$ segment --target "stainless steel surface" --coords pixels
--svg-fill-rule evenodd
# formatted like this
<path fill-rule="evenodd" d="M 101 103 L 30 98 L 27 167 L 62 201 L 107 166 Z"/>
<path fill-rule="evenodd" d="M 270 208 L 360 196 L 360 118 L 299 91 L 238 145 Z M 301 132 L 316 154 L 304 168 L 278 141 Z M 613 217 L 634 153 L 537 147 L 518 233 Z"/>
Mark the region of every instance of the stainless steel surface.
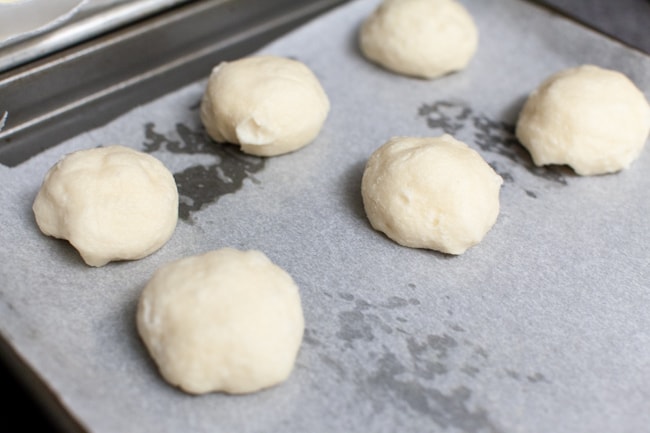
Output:
<path fill-rule="evenodd" d="M 0 2 L 0 48 L 22 41 L 51 30 L 62 25 L 76 15 L 88 0 L 59 0 L 55 1 L 47 0 L 5 0 Z"/>
<path fill-rule="evenodd" d="M 73 22 L 46 33 L 9 46 L 0 52 L 0 72 L 5 71 L 24 64 L 35 59 L 100 35 L 124 25 L 132 23 L 136 21 L 179 4 L 185 3 L 190 0 L 138 0 L 121 4 L 107 9 L 78 21 Z"/>

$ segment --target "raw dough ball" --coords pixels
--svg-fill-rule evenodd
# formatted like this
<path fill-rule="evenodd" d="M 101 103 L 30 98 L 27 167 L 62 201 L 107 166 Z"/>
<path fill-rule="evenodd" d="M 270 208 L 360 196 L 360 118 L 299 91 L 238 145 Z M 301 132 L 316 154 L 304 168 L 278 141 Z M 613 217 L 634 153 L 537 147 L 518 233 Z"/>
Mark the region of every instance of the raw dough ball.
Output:
<path fill-rule="evenodd" d="M 65 156 L 48 171 L 33 204 L 33 210 L 37 224 L 44 234 L 69 241 L 78 251 L 87 265 L 99 267 L 111 261 L 140 259 L 156 251 L 169 240 L 175 229 L 178 217 L 178 191 L 173 175 L 161 162 L 152 156 L 120 145 L 113 145 L 74 152 Z"/>
<path fill-rule="evenodd" d="M 470 247 L 480 242 L 496 221 L 499 211 L 499 193 L 503 180 L 485 161 L 479 154 L 464 143 L 446 134 L 439 137 L 428 138 L 412 137 L 394 137 L 374 152 L 368 160 L 362 179 L 362 194 L 365 211 L 373 227 L 401 245 L 414 248 L 426 248 L 450 254 L 462 254 Z"/>
<path fill-rule="evenodd" d="M 478 40 L 478 30 L 472 17 L 462 5 L 454 0 L 386 0 L 363 22 L 359 36 L 361 49 L 365 57 L 396 73 L 431 79 L 465 68 L 477 50 Z"/>
<path fill-rule="evenodd" d="M 291 152 L 312 142 L 321 130 L 330 109 L 329 99 L 317 78 L 307 66 L 298 61 L 276 56 L 253 56 L 230 62 L 223 62 L 212 70 L 202 101 L 200 116 L 207 132 L 215 141 L 239 144 L 243 152 L 260 156 L 271 156 Z"/>
<path fill-rule="evenodd" d="M 568 164 L 580 175 L 595 175 L 615 172 L 628 167 L 640 154 L 650 131 L 650 107 L 643 93 L 622 73 L 590 65 L 584 65 L 556 73 L 545 80 L 528 98 L 520 114 L 516 129 L 517 138 L 530 153 L 535 164 L 539 166 L 550 164 Z"/>
<path fill-rule="evenodd" d="M 288 378 L 295 362 L 304 331 L 304 322 L 298 288 L 289 275 L 259 251 L 239 251 L 228 247 L 201 255 L 182 259 L 159 268 L 141 293 L 137 313 L 137 325 L 139 333 L 164 378 L 170 383 L 189 393 L 200 394 L 216 391 L 231 393 L 249 393 L 278 384 Z"/>

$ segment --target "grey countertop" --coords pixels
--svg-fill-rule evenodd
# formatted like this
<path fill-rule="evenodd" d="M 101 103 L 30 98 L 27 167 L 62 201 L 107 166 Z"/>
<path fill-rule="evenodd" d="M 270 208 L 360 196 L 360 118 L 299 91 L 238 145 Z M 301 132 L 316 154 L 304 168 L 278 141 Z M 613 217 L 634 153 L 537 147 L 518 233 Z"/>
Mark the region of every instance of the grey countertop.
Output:
<path fill-rule="evenodd" d="M 646 0 L 621 0 L 614 2 L 607 0 L 547 0 L 538 2 L 547 4 L 556 10 L 562 11 L 589 26 L 642 51 L 650 54 L 650 34 L 647 30 L 647 24 L 650 20 L 650 2 Z M 5 365 L 0 364 L 0 375 L 5 403 L 4 416 L 0 424 L 0 432 L 25 431 L 46 431 L 55 433 L 61 430 L 51 422 L 48 414 L 44 412 L 33 398 L 23 387 L 19 380 L 10 373 Z"/>

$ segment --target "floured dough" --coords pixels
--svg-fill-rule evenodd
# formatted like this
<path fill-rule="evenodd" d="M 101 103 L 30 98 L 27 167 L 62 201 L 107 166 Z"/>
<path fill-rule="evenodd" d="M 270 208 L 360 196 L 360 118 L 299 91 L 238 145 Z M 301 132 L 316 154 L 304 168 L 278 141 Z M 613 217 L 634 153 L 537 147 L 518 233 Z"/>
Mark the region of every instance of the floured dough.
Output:
<path fill-rule="evenodd" d="M 425 248 L 456 255 L 461 254 L 470 247 L 480 242 L 495 223 L 499 212 L 499 196 L 502 179 L 485 161 L 479 154 L 464 143 L 446 134 L 439 137 L 394 137 L 375 151 L 368 160 L 362 178 L 362 195 L 365 211 L 372 226 L 399 244 L 414 248 Z"/>
<path fill-rule="evenodd" d="M 360 48 L 365 57 L 394 72 L 406 75 L 431 79 L 456 71 L 464 69 L 476 52 L 478 44 L 478 30 L 469 12 L 457 0 L 386 0 L 363 22 L 359 35 Z"/>
<path fill-rule="evenodd" d="M 252 392 L 278 384 L 288 378 L 295 362 L 304 331 L 304 322 L 298 288 L 288 273 L 270 261 L 264 253 L 255 250 L 241 251 L 230 248 L 224 248 L 203 254 L 178 260 L 158 269 L 141 293 L 137 311 L 137 327 L 140 335 L 165 380 L 189 393 L 200 394 L 216 391 L 239 394 Z"/>
<path fill-rule="evenodd" d="M 48 171 L 33 204 L 33 210 L 37 224 L 44 234 L 69 241 L 78 251 L 87 265 L 99 267 L 111 261 L 140 259 L 159 249 L 170 239 L 176 227 L 178 216 L 178 191 L 173 175 L 159 160 L 152 156 L 120 145 L 112 145 L 73 152 L 65 156 Z"/>
<path fill-rule="evenodd" d="M 584 65 L 562 71 L 550 76 L 530 94 L 519 116 L 516 129 L 517 138 L 530 153 L 535 164 L 539 166 L 550 164 L 565 164 L 571 166 L 578 175 L 595 175 L 616 172 L 629 167 L 641 152 L 650 132 L 650 107 L 643 93 L 624 74 L 592 65 Z"/>
<path fill-rule="evenodd" d="M 329 100 L 318 79 L 308 67 L 299 61 L 276 56 L 252 56 L 229 62 L 222 62 L 212 70 L 202 101 L 200 115 L 207 132 L 215 141 L 239 144 L 243 152 L 261 156 L 273 156 L 294 151 L 312 142 L 320 132 L 330 109 Z"/>

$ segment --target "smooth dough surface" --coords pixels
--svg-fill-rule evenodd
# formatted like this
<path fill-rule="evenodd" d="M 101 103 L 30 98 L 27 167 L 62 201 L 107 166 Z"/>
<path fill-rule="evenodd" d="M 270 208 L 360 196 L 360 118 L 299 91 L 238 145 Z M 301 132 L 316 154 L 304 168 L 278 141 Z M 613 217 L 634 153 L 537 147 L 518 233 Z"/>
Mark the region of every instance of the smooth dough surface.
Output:
<path fill-rule="evenodd" d="M 596 175 L 616 172 L 629 167 L 640 154 L 650 133 L 650 106 L 644 95 L 629 78 L 620 72 L 591 65 L 584 65 L 564 70 L 550 76 L 531 93 L 526 101 L 517 121 L 516 132 L 517 138 L 530 153 L 535 164 L 539 166 L 550 164 L 565 164 L 571 166 L 578 175 Z"/>
<path fill-rule="evenodd" d="M 243 251 L 230 248 L 225 248 L 172 262 L 158 269 L 141 293 L 137 311 L 137 326 L 140 335 L 166 381 L 189 393 L 200 394 L 219 391 L 236 394 L 252 392 L 281 383 L 290 375 L 300 346 L 304 330 L 304 321 L 298 288 L 288 273 L 270 261 L 264 253 L 255 250 Z"/>
<path fill-rule="evenodd" d="M 359 35 L 360 48 L 365 57 L 389 70 L 400 74 L 430 79 L 464 69 L 476 52 L 478 45 L 479 33 L 472 17 L 465 7 L 455 0 L 385 0 L 362 24 Z"/>
<path fill-rule="evenodd" d="M 77 151 L 66 155 L 48 171 L 33 203 L 33 210 L 37 224 L 44 234 L 69 241 L 77 250 L 88 265 L 98 267 L 111 261 L 140 259 L 159 249 L 171 238 L 178 220 L 178 191 L 173 175 L 159 160 L 148 154 L 120 145 L 113 145 Z"/>
<path fill-rule="evenodd" d="M 448 134 L 437 137 L 394 137 L 375 151 L 368 160 L 362 178 L 362 195 L 365 211 L 372 226 L 402 246 L 430 249 L 450 254 L 458 255 L 480 242 L 495 223 L 499 212 L 499 194 L 503 180 L 485 161 L 477 152 Z"/>
<path fill-rule="evenodd" d="M 200 115 L 207 132 L 215 141 L 239 144 L 243 152 L 260 156 L 273 156 L 294 151 L 312 142 L 320 132 L 329 112 L 330 104 L 328 97 L 315 74 L 304 64 L 299 61 L 277 56 L 252 56 L 229 62 L 222 62 L 212 70 L 202 101 Z"/>

